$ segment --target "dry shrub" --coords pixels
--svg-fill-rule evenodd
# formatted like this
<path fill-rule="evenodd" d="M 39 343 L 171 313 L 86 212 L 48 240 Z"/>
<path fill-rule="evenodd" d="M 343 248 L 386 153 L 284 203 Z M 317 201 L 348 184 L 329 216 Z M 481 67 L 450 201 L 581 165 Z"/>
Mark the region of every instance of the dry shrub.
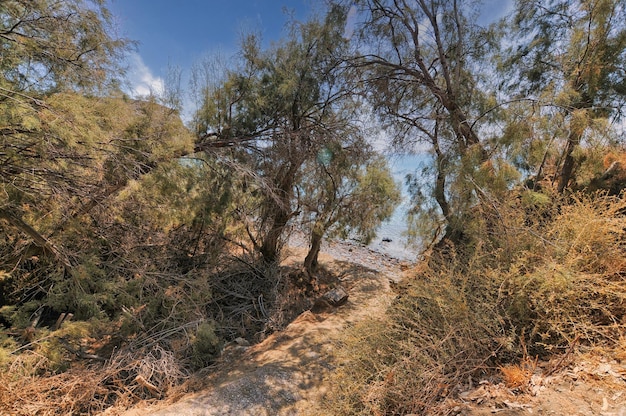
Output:
<path fill-rule="evenodd" d="M 302 312 L 311 306 L 307 291 L 297 281 L 297 269 L 287 266 L 281 267 L 276 264 L 268 264 L 261 261 L 241 256 L 225 264 L 220 271 L 211 277 L 209 285 L 212 296 L 212 302 L 206 306 L 208 314 L 213 317 L 219 325 L 218 331 L 224 340 L 232 340 L 238 337 L 244 337 L 253 342 L 259 342 L 268 335 L 283 328 Z"/>
<path fill-rule="evenodd" d="M 47 377 L 34 376 L 21 378 L 14 381 L 7 380 L 8 374 L 1 375 L 2 383 L 0 387 L 0 405 L 8 414 L 17 415 L 43 415 L 76 414 L 93 414 L 103 411 L 105 407 L 102 403 L 103 399 L 95 399 L 106 395 L 108 390 L 102 386 L 102 377 L 98 372 L 82 369 Z"/>
<path fill-rule="evenodd" d="M 483 204 L 477 208 L 471 239 L 462 246 L 441 246 L 420 269 L 418 273 L 399 286 L 404 288 L 384 318 L 361 323 L 345 333 L 338 359 L 342 364 L 333 376 L 333 385 L 328 396 L 328 409 L 338 415 L 449 414 L 447 398 L 470 379 L 495 374 L 497 369 L 509 385 L 523 387 L 533 372 L 527 356 L 563 351 L 575 340 L 588 345 L 617 343 L 625 328 L 626 294 L 626 261 L 624 240 L 626 199 L 598 194 L 573 196 L 568 199 L 540 198 L 540 204 L 530 204 L 521 197 L 502 202 Z"/>
<path fill-rule="evenodd" d="M 499 367 L 502 377 L 502 379 L 506 386 L 511 389 L 521 390 L 525 390 L 529 385 L 537 367 L 537 359 L 533 360 L 527 357 L 519 363 L 513 364 L 509 364 Z"/>
<path fill-rule="evenodd" d="M 242 256 L 225 263 L 221 270 L 212 276 L 209 282 L 210 290 L 212 294 L 212 302 L 206 306 L 209 315 L 214 317 L 219 324 L 221 334 L 225 340 L 232 340 L 238 337 L 244 337 L 255 342 L 262 340 L 268 332 L 272 332 L 275 326 L 272 319 L 279 294 L 284 290 L 286 279 L 277 265 L 267 264 L 251 258 L 247 258 Z"/>
<path fill-rule="evenodd" d="M 30 353 L 21 354 L 13 363 L 9 371 L 0 374 L 0 407 L 10 414 L 17 416 L 21 415 L 98 414 L 113 406 L 120 411 L 141 400 L 162 399 L 177 393 L 182 384 L 190 375 L 182 368 L 172 353 L 157 346 L 143 351 L 128 351 L 116 353 L 105 365 L 75 366 L 65 373 L 36 375 L 31 364 L 36 361 L 41 368 L 46 367 L 45 358 L 35 357 Z M 23 375 L 20 377 L 14 377 L 15 372 Z"/>
<path fill-rule="evenodd" d="M 486 369 L 507 338 L 503 322 L 499 321 L 494 307 L 475 294 L 475 282 L 454 268 L 462 266 L 453 262 L 449 268 L 437 272 L 431 268 L 424 268 L 419 280 L 405 282 L 405 289 L 394 303 L 384 319 L 363 322 L 348 331 L 344 337 L 339 359 L 342 365 L 335 374 L 328 404 L 336 415 L 445 414 L 448 409 L 445 399 L 461 384 Z"/>
<path fill-rule="evenodd" d="M 112 385 L 130 392 L 136 399 L 165 398 L 171 391 L 187 379 L 191 374 L 181 366 L 181 362 L 170 352 L 157 345 L 138 351 L 123 351 L 114 355 L 105 368 L 108 375 L 104 381 L 108 385 Z"/>
<path fill-rule="evenodd" d="M 624 329 L 623 320 L 626 310 L 626 262 L 624 240 L 626 225 L 626 199 L 599 194 L 591 196 L 578 195 L 566 204 L 559 204 L 552 216 L 552 220 L 540 229 L 531 230 L 536 237 L 533 244 L 516 254 L 509 268 L 501 272 L 503 278 L 502 290 L 509 317 L 525 338 L 548 350 L 571 342 L 577 337 L 590 344 L 598 342 L 615 342 Z"/>

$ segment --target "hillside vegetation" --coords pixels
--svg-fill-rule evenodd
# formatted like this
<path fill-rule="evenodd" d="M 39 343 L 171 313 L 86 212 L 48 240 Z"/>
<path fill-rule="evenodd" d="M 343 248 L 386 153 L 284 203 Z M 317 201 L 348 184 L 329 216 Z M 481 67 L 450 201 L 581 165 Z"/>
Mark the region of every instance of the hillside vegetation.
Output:
<path fill-rule="evenodd" d="M 366 320 L 351 328 L 343 341 L 340 360 L 345 363 L 334 376 L 329 408 L 336 414 L 447 414 L 458 405 L 453 399 L 474 383 L 489 378 L 505 382 L 508 387 L 525 391 L 529 386 L 538 360 L 547 360 L 554 355 L 570 353 L 573 346 L 587 352 L 598 346 L 610 358 L 624 343 L 626 293 L 624 249 L 624 198 L 595 194 L 570 196 L 565 200 L 555 200 L 541 207 L 526 205 L 529 201 L 522 196 L 477 212 L 472 242 L 461 249 L 449 246 L 433 249 L 402 283 L 396 299 L 385 316 Z"/>
<path fill-rule="evenodd" d="M 342 342 L 342 364 L 335 373 L 328 405 L 332 414 L 445 414 L 460 384 L 487 374 L 524 375 L 527 363 L 576 348 L 612 348 L 623 343 L 626 311 L 624 185 L 626 181 L 623 114 L 626 91 L 626 2 L 622 0 L 518 0 L 511 15 L 488 26 L 479 26 L 480 3 L 449 1 L 332 1 L 307 22 L 290 21 L 287 37 L 265 48 L 257 35 L 244 35 L 237 56 L 227 64 L 216 57 L 200 61 L 192 71 L 188 94 L 195 104 L 189 122 L 181 122 L 181 85 L 168 85 L 160 96 L 130 97 L 123 92 L 123 60 L 133 42 L 115 37 L 111 17 L 102 1 L 6 0 L 0 6 L 0 410 L 13 414 L 94 414 L 110 408 L 122 409 L 140 400 L 172 398 L 193 387 L 193 372 L 208 371 L 229 342 L 259 342 L 314 305 L 324 282 L 335 281 L 318 261 L 323 241 L 338 237 L 368 243 L 402 198 L 385 159 L 371 144 L 382 132 L 391 153 L 426 153 L 429 163 L 406 178 L 412 205 L 407 219 L 411 236 L 425 243 L 410 276 L 396 287 L 397 297 L 386 314 L 353 325 Z M 301 231 L 309 243 L 301 265 L 284 266 L 284 249 L 293 230 Z"/>

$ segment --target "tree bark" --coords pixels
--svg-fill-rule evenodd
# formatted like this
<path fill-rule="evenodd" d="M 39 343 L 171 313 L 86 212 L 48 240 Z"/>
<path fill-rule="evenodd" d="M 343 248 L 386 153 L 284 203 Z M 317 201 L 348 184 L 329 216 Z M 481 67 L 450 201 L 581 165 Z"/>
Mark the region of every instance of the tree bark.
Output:
<path fill-rule="evenodd" d="M 307 272 L 310 276 L 317 272 L 318 264 L 318 257 L 321 247 L 323 237 L 323 233 L 319 232 L 318 230 L 314 230 L 311 235 L 310 246 L 309 250 L 306 256 L 304 262 L 304 267 Z"/>
<path fill-rule="evenodd" d="M 275 183 L 276 183 L 277 198 L 271 205 L 267 212 L 267 216 L 273 216 L 272 224 L 267 234 L 262 240 L 261 248 L 260 252 L 265 262 L 272 263 L 278 261 L 280 240 L 290 219 L 297 214 L 291 210 L 294 183 L 296 174 L 304 160 L 300 157 L 299 159 L 289 164 L 287 168 L 277 175 Z"/>
<path fill-rule="evenodd" d="M 279 250 L 280 240 L 287 224 L 291 216 L 282 209 L 281 208 L 272 221 L 272 226 L 263 240 L 260 251 L 264 261 L 268 263 L 273 263 L 277 261 L 279 256 Z"/>
<path fill-rule="evenodd" d="M 573 153 L 575 149 L 579 144 L 581 140 L 581 135 L 576 132 L 571 132 L 568 138 L 567 144 L 565 152 L 565 156 L 564 160 L 559 177 L 559 183 L 557 189 L 559 193 L 563 193 L 568 187 L 573 175 L 576 162 L 573 156 Z"/>
<path fill-rule="evenodd" d="M 435 150 L 437 167 L 437 174 L 435 182 L 434 196 L 440 208 L 445 219 L 449 222 L 450 214 L 450 208 L 445 193 L 447 163 L 444 156 L 441 152 L 437 138 L 434 139 L 433 144 Z"/>
<path fill-rule="evenodd" d="M 571 122 L 569 135 L 568 135 L 563 164 L 559 173 L 559 181 L 557 191 L 562 194 L 568 187 L 574 175 L 576 164 L 573 154 L 575 150 L 581 143 L 585 128 Z M 586 108 L 592 108 L 593 104 L 593 100 L 585 93 L 582 91 L 584 86 L 577 84 L 576 91 L 580 92 L 582 96 L 580 100 L 574 103 L 573 108 L 572 115 Z"/>

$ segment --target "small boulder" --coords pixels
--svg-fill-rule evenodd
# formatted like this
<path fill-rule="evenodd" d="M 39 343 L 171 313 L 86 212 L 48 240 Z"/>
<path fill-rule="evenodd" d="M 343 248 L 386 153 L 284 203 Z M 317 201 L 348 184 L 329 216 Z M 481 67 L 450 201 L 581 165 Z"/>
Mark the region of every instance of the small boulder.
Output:
<path fill-rule="evenodd" d="M 327 292 L 322 295 L 322 299 L 330 305 L 334 307 L 339 307 L 347 302 L 349 296 L 347 291 L 341 286 L 337 286 L 337 287 Z"/>
<path fill-rule="evenodd" d="M 249 347 L 250 345 L 249 341 L 241 337 L 239 337 L 234 339 L 234 343 L 242 347 Z"/>

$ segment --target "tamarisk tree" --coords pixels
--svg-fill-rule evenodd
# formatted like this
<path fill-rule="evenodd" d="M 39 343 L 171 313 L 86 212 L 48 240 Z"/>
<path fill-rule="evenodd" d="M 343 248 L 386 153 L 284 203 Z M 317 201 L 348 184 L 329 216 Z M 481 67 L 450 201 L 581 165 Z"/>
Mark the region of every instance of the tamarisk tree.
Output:
<path fill-rule="evenodd" d="M 360 81 L 356 83 L 389 133 L 397 150 L 403 152 L 427 152 L 431 155 L 430 180 L 426 181 L 421 178 L 413 186 L 415 200 L 428 205 L 430 200 L 434 200 L 437 209 L 424 210 L 421 206 L 416 210 L 427 214 L 421 219 L 432 224 L 435 217 L 435 228 L 445 229 L 446 240 L 458 240 L 463 238 L 468 212 L 476 200 L 475 176 L 479 167 L 491 157 L 489 140 L 485 129 L 488 123 L 484 115 L 493 103 L 486 87 L 486 78 L 482 76 L 483 57 L 492 37 L 490 32 L 475 23 L 478 11 L 477 4 L 472 2 L 425 0 L 363 0 L 348 4 L 356 18 L 351 65 L 360 71 Z"/>
<path fill-rule="evenodd" d="M 209 148 L 226 147 L 231 149 L 230 157 L 247 167 L 256 176 L 248 184 L 247 192 L 258 197 L 247 199 L 252 205 L 242 206 L 238 211 L 247 227 L 246 233 L 255 248 L 266 262 L 276 262 L 290 224 L 305 210 L 321 212 L 320 206 L 331 206 L 334 211 L 341 211 L 341 204 L 318 200 L 313 210 L 311 201 L 313 197 L 336 199 L 339 186 L 346 187 L 346 175 L 355 175 L 345 168 L 349 166 L 359 171 L 373 153 L 357 133 L 358 107 L 348 89 L 342 52 L 348 45 L 342 34 L 345 15 L 337 7 L 322 21 L 314 19 L 306 23 L 293 23 L 288 39 L 263 50 L 257 36 L 247 36 L 242 45 L 242 61 L 236 69 L 231 69 L 224 75 L 211 78 L 219 80 L 218 84 L 206 82 L 195 124 L 202 145 Z M 329 227 L 314 227 L 311 258 L 317 258 L 320 240 Z M 337 148 L 336 156 L 342 158 L 342 163 L 329 156 L 328 165 L 316 165 L 319 155 Z M 336 189 L 329 193 L 318 190 L 328 187 L 328 180 L 334 181 Z M 320 166 L 327 166 L 326 172 L 320 172 Z M 360 196 L 367 199 L 366 192 L 361 192 Z M 336 212 L 331 222 L 338 221 Z M 345 160 L 354 159 L 346 166 Z M 373 221 L 369 224 L 374 227 L 378 224 Z"/>
<path fill-rule="evenodd" d="M 576 185 L 577 172 L 585 158 L 583 150 L 610 130 L 609 123 L 619 120 L 622 116 L 626 85 L 622 62 L 626 56 L 626 29 L 623 23 L 626 16 L 626 2 L 619 0 L 587 0 L 571 1 L 554 0 L 546 2 L 530 1 L 517 1 L 514 14 L 505 21 L 508 48 L 501 66 L 501 73 L 506 74 L 503 86 L 513 99 L 527 99 L 525 108 L 517 108 L 524 115 L 509 127 L 512 137 L 522 132 L 523 141 L 518 147 L 523 151 L 517 156 L 532 166 L 536 184 L 544 178 L 547 163 L 552 162 L 556 190 L 561 193 Z M 540 149 L 540 155 L 532 154 Z"/>

